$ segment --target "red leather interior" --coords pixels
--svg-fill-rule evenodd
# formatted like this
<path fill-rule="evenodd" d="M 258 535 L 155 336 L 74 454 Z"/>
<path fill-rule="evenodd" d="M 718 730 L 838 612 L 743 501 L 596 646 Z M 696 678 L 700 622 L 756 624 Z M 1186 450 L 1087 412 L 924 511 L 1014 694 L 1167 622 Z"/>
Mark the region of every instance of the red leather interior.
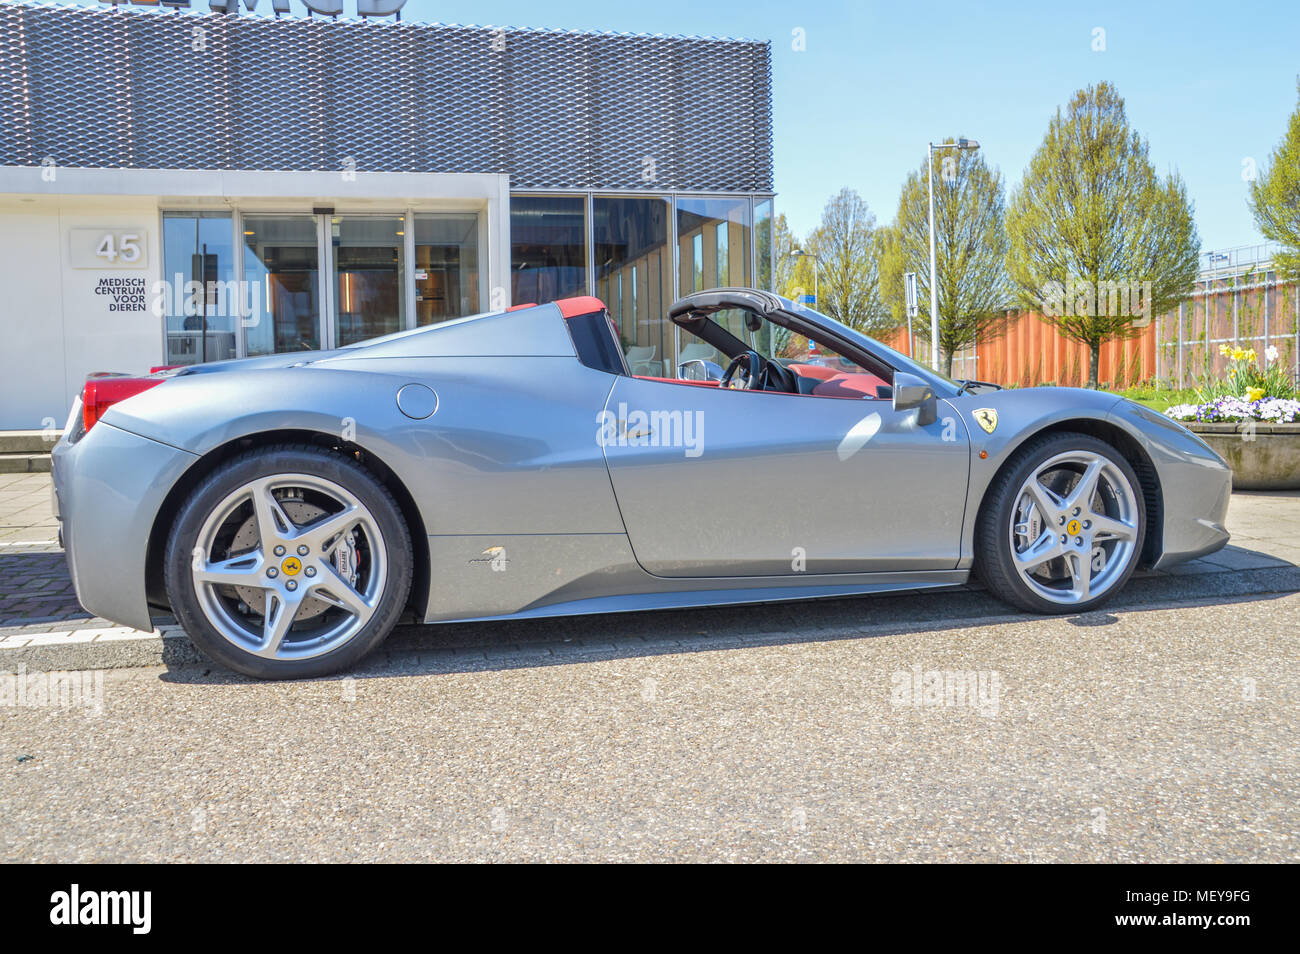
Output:
<path fill-rule="evenodd" d="M 863 372 L 859 373 L 837 373 L 832 377 L 817 384 L 811 393 L 815 396 L 861 399 L 865 397 L 873 399 L 877 398 L 877 387 L 887 384 L 884 380 L 873 374 Z"/>
<path fill-rule="evenodd" d="M 803 377 L 817 378 L 823 380 L 827 380 L 842 372 L 838 372 L 833 369 L 824 366 L 798 363 L 791 363 L 786 367 Z"/>

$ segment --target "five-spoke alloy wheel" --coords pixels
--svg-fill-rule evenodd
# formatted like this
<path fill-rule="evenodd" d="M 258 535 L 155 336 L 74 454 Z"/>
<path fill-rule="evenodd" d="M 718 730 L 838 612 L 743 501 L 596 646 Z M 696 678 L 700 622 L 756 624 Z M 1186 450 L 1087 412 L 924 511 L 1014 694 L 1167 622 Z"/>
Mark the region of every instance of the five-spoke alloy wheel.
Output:
<path fill-rule="evenodd" d="M 1145 507 L 1140 485 L 1131 465 L 1114 447 L 1086 434 L 1052 434 L 1030 443 L 988 489 L 977 532 L 976 571 L 994 593 L 1009 603 L 1037 612 L 1078 612 L 1094 607 L 1122 587 L 1136 567 L 1145 530 Z"/>
<path fill-rule="evenodd" d="M 403 608 L 411 581 L 410 538 L 402 514 L 386 488 L 357 462 L 337 452 L 297 445 L 260 450 L 229 461 L 196 488 L 178 515 L 166 558 L 166 586 L 176 617 L 199 647 L 218 661 L 246 674 L 262 677 L 291 678 L 328 673 L 353 663 L 383 641 Z"/>

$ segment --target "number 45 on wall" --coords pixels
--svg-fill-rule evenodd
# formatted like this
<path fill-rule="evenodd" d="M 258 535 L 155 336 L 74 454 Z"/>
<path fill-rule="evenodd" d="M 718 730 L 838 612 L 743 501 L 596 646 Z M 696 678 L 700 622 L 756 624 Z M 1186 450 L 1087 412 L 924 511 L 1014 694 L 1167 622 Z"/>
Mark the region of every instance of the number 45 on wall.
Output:
<path fill-rule="evenodd" d="M 112 232 L 103 235 L 95 251 L 96 255 L 111 263 L 116 263 L 120 257 L 123 263 L 135 263 L 139 261 L 142 254 L 140 233 L 124 233 L 116 237 Z"/>
<path fill-rule="evenodd" d="M 148 237 L 145 229 L 134 227 L 116 228 L 102 228 L 74 228 L 69 231 L 69 251 L 70 265 L 74 268 L 98 269 L 111 268 L 139 269 L 147 266 Z"/>

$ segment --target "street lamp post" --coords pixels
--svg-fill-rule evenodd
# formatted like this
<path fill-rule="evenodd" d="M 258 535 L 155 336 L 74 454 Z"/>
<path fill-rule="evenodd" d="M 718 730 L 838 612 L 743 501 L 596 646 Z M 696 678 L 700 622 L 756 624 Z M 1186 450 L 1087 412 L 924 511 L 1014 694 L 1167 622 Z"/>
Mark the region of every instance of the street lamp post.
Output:
<path fill-rule="evenodd" d="M 932 348 L 931 365 L 933 370 L 939 371 L 939 331 L 938 298 L 936 275 L 937 270 L 933 182 L 933 158 L 935 151 L 943 149 L 972 150 L 979 149 L 979 142 L 959 137 L 954 143 L 929 144 L 927 164 L 929 203 L 929 232 L 931 323 L 931 342 Z"/>

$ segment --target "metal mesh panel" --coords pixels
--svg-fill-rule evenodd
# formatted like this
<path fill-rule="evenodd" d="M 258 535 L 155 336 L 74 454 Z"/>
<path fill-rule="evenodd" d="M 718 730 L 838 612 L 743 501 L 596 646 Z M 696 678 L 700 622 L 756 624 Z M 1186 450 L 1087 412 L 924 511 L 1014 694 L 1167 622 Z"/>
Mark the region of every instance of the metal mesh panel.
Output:
<path fill-rule="evenodd" d="M 508 173 L 514 188 L 771 191 L 770 48 L 758 42 L 412 24 L 48 6 L 0 2 L 0 165 L 36 165 L 48 156 L 60 165 L 82 167 Z"/>

